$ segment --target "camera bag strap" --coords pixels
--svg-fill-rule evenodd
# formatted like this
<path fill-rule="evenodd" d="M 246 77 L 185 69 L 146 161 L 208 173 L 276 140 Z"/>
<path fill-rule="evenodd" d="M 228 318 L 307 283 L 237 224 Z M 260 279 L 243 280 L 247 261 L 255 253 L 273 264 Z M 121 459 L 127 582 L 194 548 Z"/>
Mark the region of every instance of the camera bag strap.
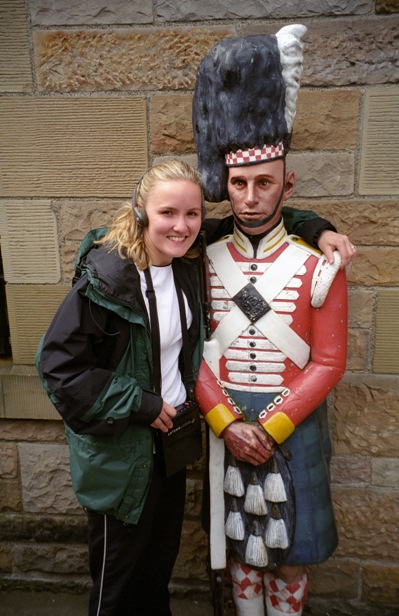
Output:
<path fill-rule="evenodd" d="M 153 286 L 150 268 L 145 268 L 144 273 L 147 287 L 146 294 L 149 304 L 150 319 L 152 339 L 153 361 L 153 388 L 156 393 L 161 394 L 161 387 L 162 381 L 160 359 L 161 350 L 160 343 L 160 334 L 155 290 Z M 175 281 L 175 285 L 179 307 L 181 326 L 184 373 L 182 376 L 187 392 L 187 396 L 192 395 L 194 386 L 190 347 L 183 293 L 180 287 Z"/>
<path fill-rule="evenodd" d="M 153 286 L 150 268 L 145 268 L 144 273 L 147 288 L 146 293 L 149 304 L 151 331 L 153 358 L 153 388 L 156 393 L 161 394 L 161 387 L 162 381 L 161 377 L 160 354 L 161 350 L 160 343 L 160 335 L 156 299 L 155 291 Z"/>
<path fill-rule="evenodd" d="M 155 429 L 155 448 L 161 457 L 166 477 L 169 477 L 192 463 L 201 456 L 202 448 L 201 425 L 198 406 L 186 402 L 187 406 L 184 413 L 176 415 L 173 420 L 173 427 L 166 433 Z M 156 297 L 149 268 L 144 271 L 147 287 L 146 294 L 148 298 L 152 338 L 153 360 L 153 390 L 161 394 L 160 338 L 159 323 L 157 311 Z M 178 301 L 181 324 L 184 372 L 182 376 L 188 399 L 192 398 L 194 384 L 190 348 L 183 293 L 175 278 L 175 284 Z"/>

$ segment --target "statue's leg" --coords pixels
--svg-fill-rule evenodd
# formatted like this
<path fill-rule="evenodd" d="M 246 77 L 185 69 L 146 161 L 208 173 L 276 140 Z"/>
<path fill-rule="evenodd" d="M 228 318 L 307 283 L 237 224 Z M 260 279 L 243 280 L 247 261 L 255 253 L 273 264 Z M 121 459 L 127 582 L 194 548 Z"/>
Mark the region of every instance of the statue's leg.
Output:
<path fill-rule="evenodd" d="M 299 581 L 288 584 L 279 578 L 275 577 L 272 573 L 268 572 L 264 574 L 263 579 L 265 589 L 267 612 L 267 616 L 282 616 L 288 614 L 298 616 L 302 615 L 307 596 L 308 586 L 308 578 L 305 572 Z"/>
<path fill-rule="evenodd" d="M 236 614 L 236 616 L 265 616 L 263 589 L 262 572 L 254 570 L 247 566 L 234 561 L 230 562 L 230 570 L 233 587 L 233 598 Z"/>

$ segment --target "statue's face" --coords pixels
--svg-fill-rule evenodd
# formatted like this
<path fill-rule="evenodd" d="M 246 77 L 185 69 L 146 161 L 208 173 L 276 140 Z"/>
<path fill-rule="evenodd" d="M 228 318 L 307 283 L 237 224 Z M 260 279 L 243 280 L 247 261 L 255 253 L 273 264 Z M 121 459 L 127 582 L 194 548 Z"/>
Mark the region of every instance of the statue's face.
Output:
<path fill-rule="evenodd" d="M 284 160 L 277 159 L 252 165 L 229 168 L 228 187 L 229 196 L 234 213 L 239 219 L 239 225 L 248 235 L 259 235 L 274 227 L 281 217 L 281 209 L 284 201 L 288 199 L 291 195 L 295 180 L 294 173 L 290 171 L 285 173 Z M 264 220 L 273 214 L 272 218 L 260 226 L 253 227 L 251 224 Z M 247 227 L 244 223 L 252 223 Z"/>

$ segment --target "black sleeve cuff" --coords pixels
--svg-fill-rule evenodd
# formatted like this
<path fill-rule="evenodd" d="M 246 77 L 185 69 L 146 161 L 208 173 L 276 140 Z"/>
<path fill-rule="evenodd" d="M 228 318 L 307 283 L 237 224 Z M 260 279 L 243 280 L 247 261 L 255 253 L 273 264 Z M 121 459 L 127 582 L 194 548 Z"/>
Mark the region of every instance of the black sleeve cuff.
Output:
<path fill-rule="evenodd" d="M 321 233 L 325 230 L 331 230 L 336 232 L 336 229 L 328 220 L 318 217 L 307 221 L 303 223 L 300 230 L 300 234 L 302 238 L 309 244 L 315 248 L 318 248 L 318 241 Z"/>
<path fill-rule="evenodd" d="M 142 396 L 141 406 L 139 412 L 131 413 L 130 418 L 130 423 L 143 423 L 147 425 L 151 425 L 159 415 L 162 409 L 163 401 L 162 397 L 154 392 L 149 390 L 143 390 Z"/>

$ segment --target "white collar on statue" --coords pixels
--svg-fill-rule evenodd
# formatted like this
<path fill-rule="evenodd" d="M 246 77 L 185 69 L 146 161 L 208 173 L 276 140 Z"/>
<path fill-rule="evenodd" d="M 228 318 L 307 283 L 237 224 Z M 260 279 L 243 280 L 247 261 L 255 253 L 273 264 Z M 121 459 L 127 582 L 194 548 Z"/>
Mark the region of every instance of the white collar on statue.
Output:
<path fill-rule="evenodd" d="M 283 220 L 281 220 L 279 224 L 275 227 L 265 236 L 260 240 L 256 250 L 256 258 L 263 258 L 277 250 L 287 238 L 287 232 L 284 226 Z M 246 258 L 251 259 L 255 258 L 255 254 L 254 247 L 248 236 L 245 235 L 235 226 L 232 240 L 238 252 Z"/>

